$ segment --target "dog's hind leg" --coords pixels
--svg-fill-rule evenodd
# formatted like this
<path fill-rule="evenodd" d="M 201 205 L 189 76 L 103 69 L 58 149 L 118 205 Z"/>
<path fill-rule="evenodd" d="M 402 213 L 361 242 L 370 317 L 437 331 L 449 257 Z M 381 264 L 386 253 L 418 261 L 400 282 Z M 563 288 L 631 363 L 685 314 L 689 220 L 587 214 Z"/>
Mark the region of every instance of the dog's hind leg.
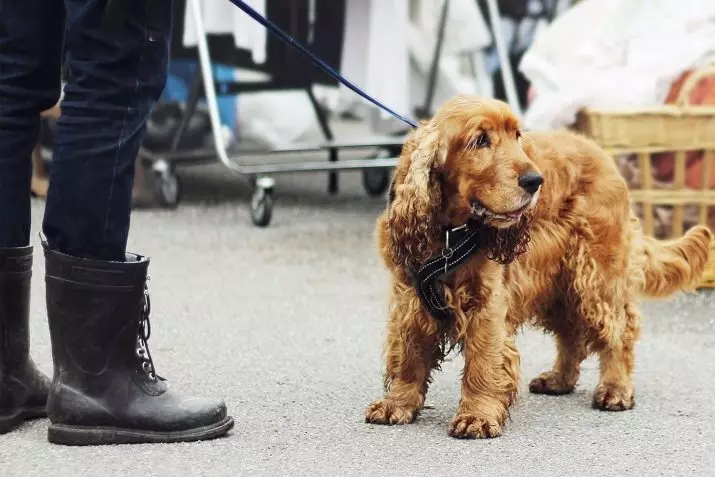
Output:
<path fill-rule="evenodd" d="M 593 394 L 592 406 L 598 409 L 612 411 L 622 411 L 632 409 L 635 404 L 632 376 L 634 364 L 634 348 L 639 332 L 639 314 L 635 304 L 628 303 L 624 309 L 625 322 L 618 336 L 614 336 L 600 351 L 600 381 Z"/>
<path fill-rule="evenodd" d="M 369 423 L 382 424 L 407 424 L 413 422 L 423 407 L 432 369 L 438 366 L 441 355 L 439 344 L 439 329 L 435 320 L 425 314 L 417 296 L 411 289 L 396 284 L 391 300 L 385 351 L 385 397 L 369 405 L 365 413 L 365 421 Z"/>
<path fill-rule="evenodd" d="M 578 330 L 573 330 L 569 333 L 565 332 L 558 332 L 555 337 L 557 352 L 557 357 L 552 370 L 543 372 L 529 383 L 529 391 L 537 394 L 560 395 L 571 393 L 574 389 L 580 375 L 581 362 L 588 356 L 583 334 Z"/>
<path fill-rule="evenodd" d="M 632 374 L 634 362 L 634 347 L 640 331 L 639 313 L 632 296 L 633 278 L 627 272 L 627 260 L 628 246 L 603 249 L 599 255 L 593 252 L 593 247 L 582 241 L 571 258 L 571 268 L 574 272 L 573 289 L 575 291 L 574 302 L 578 302 L 577 311 L 586 332 L 589 350 L 599 353 L 600 365 L 600 381 L 594 393 L 592 407 L 604 410 L 621 411 L 630 409 L 634 406 Z M 603 250 L 609 251 L 609 260 L 605 259 Z"/>

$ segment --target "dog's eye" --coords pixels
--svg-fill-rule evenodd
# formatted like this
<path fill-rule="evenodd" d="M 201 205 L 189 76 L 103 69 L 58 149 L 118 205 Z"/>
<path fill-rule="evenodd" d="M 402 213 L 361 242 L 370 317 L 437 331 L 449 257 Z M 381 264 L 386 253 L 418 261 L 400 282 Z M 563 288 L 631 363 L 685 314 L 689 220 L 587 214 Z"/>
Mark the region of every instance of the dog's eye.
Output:
<path fill-rule="evenodd" d="M 516 138 L 518 139 L 522 137 L 521 131 L 517 130 L 516 133 Z"/>
<path fill-rule="evenodd" d="M 490 144 L 489 138 L 487 134 L 485 133 L 481 133 L 477 139 L 476 144 L 478 148 L 488 147 Z"/>

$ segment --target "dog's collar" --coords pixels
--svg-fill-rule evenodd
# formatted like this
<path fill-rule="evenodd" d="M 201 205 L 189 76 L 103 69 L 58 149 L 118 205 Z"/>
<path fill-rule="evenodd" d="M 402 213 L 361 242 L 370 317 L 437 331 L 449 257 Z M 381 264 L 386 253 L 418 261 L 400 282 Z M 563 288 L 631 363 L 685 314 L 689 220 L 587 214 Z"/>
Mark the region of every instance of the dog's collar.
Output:
<path fill-rule="evenodd" d="M 442 288 L 439 284 L 440 280 L 451 274 L 469 260 L 472 255 L 480 249 L 480 238 L 479 229 L 474 222 L 470 220 L 466 224 L 445 230 L 445 245 L 439 252 L 417 269 L 411 271 L 413 284 L 422 303 L 429 311 L 431 315 L 441 321 L 445 321 L 451 319 L 451 314 L 442 294 Z"/>

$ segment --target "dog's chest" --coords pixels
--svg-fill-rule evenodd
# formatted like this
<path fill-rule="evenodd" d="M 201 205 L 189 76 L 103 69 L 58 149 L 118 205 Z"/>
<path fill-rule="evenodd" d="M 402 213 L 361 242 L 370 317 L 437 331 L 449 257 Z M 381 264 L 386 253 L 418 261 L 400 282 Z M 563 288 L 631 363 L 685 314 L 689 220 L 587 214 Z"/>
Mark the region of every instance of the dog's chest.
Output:
<path fill-rule="evenodd" d="M 482 309 L 495 292 L 503 288 L 503 275 L 502 266 L 490 261 L 475 257 L 458 270 L 442 280 L 443 292 L 451 297 L 451 304 L 464 310 Z"/>

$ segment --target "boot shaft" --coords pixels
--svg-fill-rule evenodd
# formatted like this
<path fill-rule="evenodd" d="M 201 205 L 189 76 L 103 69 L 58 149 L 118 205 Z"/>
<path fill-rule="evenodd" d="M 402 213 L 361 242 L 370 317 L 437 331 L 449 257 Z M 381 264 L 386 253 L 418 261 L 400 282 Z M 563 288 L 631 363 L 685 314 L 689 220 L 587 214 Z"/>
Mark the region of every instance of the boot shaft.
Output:
<path fill-rule="evenodd" d="M 148 259 L 135 255 L 128 255 L 126 262 L 108 262 L 77 258 L 45 249 L 46 267 L 46 301 L 52 346 L 55 376 L 73 376 L 82 381 L 95 377 L 99 378 L 107 371 L 113 369 L 135 369 L 137 365 L 137 339 L 143 325 L 141 318 L 145 302 L 145 288 L 147 276 Z"/>
<path fill-rule="evenodd" d="M 17 248 L 0 248 L 0 368 L 18 366 L 24 364 L 28 357 L 29 351 L 29 310 L 33 256 L 33 246 Z"/>

